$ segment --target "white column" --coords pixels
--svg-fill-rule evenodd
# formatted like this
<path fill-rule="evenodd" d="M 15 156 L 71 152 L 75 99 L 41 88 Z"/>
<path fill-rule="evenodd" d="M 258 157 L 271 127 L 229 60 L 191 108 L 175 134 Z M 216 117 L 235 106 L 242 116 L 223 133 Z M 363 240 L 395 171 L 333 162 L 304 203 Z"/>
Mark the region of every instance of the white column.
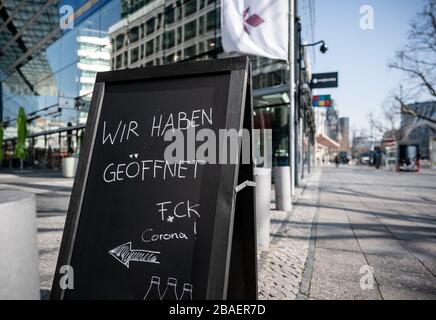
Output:
<path fill-rule="evenodd" d="M 254 170 L 256 186 L 255 197 L 256 195 L 256 205 L 257 245 L 259 250 L 266 250 L 269 248 L 270 236 L 270 221 L 271 215 L 270 211 L 271 197 L 271 168 L 255 168 Z"/>
<path fill-rule="evenodd" d="M 31 299 L 40 299 L 39 282 L 39 277 L 37 239 L 36 208 L 35 196 L 30 193 L 15 191 L 0 191 L 0 300 Z"/>
<path fill-rule="evenodd" d="M 275 201 L 277 210 L 285 211 L 289 211 L 292 209 L 291 188 L 290 180 L 291 180 L 290 173 L 291 175 L 291 170 L 289 166 L 278 166 L 274 168 L 274 174 L 275 196 Z"/>

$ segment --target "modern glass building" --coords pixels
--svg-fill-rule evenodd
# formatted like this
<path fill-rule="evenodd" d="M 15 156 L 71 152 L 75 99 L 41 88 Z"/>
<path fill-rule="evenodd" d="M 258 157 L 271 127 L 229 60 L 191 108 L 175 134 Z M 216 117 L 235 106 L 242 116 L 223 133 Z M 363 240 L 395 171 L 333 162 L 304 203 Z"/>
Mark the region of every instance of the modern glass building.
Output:
<path fill-rule="evenodd" d="M 112 47 L 111 64 L 113 70 L 128 68 L 145 67 L 191 60 L 198 60 L 220 58 L 230 55 L 223 52 L 221 41 L 220 18 L 220 0 L 146 0 L 142 1 L 122 0 L 122 19 L 108 29 Z M 273 165 L 289 164 L 289 88 L 287 84 L 289 80 L 289 67 L 287 62 L 251 56 L 254 96 L 254 103 L 255 111 L 254 115 L 255 127 L 259 129 L 270 129 L 272 133 L 272 157 Z M 299 57 L 304 68 L 303 57 Z"/>
<path fill-rule="evenodd" d="M 44 167 L 50 162 L 47 155 L 49 149 L 54 160 L 50 166 L 55 167 L 59 165 L 59 159 L 73 150 L 78 151 L 79 139 L 86 120 L 96 72 L 126 68 L 145 67 L 191 60 L 212 59 L 230 56 L 222 50 L 220 24 L 220 0 L 48 0 L 35 0 L 26 4 L 27 0 L 3 0 L 0 10 L 0 79 L 1 84 L 0 115 L 5 128 L 6 158 L 11 157 L 16 133 L 15 121 L 19 107 L 24 107 L 28 120 L 30 158 L 27 163 Z M 272 129 L 272 153 L 273 165 L 286 164 L 289 160 L 289 67 L 287 62 L 252 56 L 254 119 L 256 128 Z M 313 39 L 313 0 L 300 0 L 299 5 L 299 31 L 298 44 Z M 307 69 L 302 57 L 298 55 L 301 71 L 295 70 L 298 79 L 304 79 Z M 306 108 L 297 113 L 297 121 L 310 119 L 310 110 Z M 67 9 L 72 9 L 74 21 L 62 29 L 62 21 L 70 17 Z M 307 136 L 309 131 L 301 126 L 300 136 Z"/>
<path fill-rule="evenodd" d="M 28 123 L 28 136 L 29 158 L 27 164 L 44 166 L 49 165 L 48 153 L 58 160 L 53 161 L 53 167 L 58 166 L 60 157 L 68 153 L 68 141 L 77 149 L 80 130 L 66 131 L 67 126 L 79 129 L 86 119 L 92 87 L 96 72 L 110 69 L 110 45 L 107 35 L 108 27 L 120 19 L 121 6 L 119 0 L 90 0 L 62 1 L 56 0 L 44 1 L 4 0 L 0 5 L 0 115 L 5 134 L 5 155 L 4 164 L 13 165 L 12 157 L 16 132 L 16 118 L 20 107 L 24 107 Z M 60 23 L 67 18 L 70 23 L 66 26 Z M 74 139 L 67 138 L 68 133 Z"/>
<path fill-rule="evenodd" d="M 197 58 L 208 59 L 216 58 L 222 51 L 221 45 L 219 25 L 220 18 L 219 1 L 194 0 L 186 1 L 156 0 L 152 1 L 144 1 L 145 5 L 135 11 L 123 14 L 124 18 L 109 28 L 112 46 L 112 69 L 118 69 L 145 66 L 159 65 Z M 123 8 L 127 7 L 127 1 L 123 1 Z"/>

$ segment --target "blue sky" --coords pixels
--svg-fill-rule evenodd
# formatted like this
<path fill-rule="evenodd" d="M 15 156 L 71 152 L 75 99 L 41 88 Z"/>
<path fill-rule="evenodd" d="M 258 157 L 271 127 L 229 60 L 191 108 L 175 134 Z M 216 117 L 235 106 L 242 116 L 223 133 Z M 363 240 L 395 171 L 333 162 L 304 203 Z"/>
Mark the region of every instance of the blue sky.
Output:
<path fill-rule="evenodd" d="M 328 52 L 323 55 L 316 51 L 316 63 L 313 68 L 312 72 L 322 72 L 339 71 L 339 88 L 318 90 L 317 93 L 331 93 L 336 103 L 341 116 L 350 117 L 350 127 L 360 128 L 369 128 L 368 113 L 372 112 L 381 119 L 381 108 L 384 101 L 398 88 L 403 77 L 400 72 L 388 69 L 387 65 L 394 57 L 396 50 L 400 49 L 406 43 L 410 20 L 421 10 L 425 2 L 424 0 L 315 0 L 316 17 L 315 40 L 325 40 L 329 48 Z M 362 5 L 371 5 L 374 9 L 374 30 L 362 30 L 359 23 L 361 16 L 359 10 Z"/>

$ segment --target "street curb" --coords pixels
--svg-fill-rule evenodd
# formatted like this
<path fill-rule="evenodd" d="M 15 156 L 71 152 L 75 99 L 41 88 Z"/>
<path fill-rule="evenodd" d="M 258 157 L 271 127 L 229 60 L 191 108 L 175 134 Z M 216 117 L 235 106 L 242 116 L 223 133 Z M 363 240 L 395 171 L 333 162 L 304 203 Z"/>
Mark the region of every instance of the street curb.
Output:
<path fill-rule="evenodd" d="M 317 198 L 317 206 L 314 217 L 312 221 L 308 254 L 303 272 L 302 279 L 300 283 L 299 291 L 296 297 L 296 300 L 308 300 L 310 292 L 310 287 L 314 264 L 315 258 L 316 243 L 317 235 L 317 231 L 319 215 L 319 210 L 320 199 L 319 192 L 320 190 L 318 185 Z"/>
<path fill-rule="evenodd" d="M 291 218 L 293 215 L 295 206 L 297 205 L 307 188 L 315 174 L 317 170 L 314 170 L 311 174 L 306 177 L 302 182 L 301 188 L 300 192 L 292 197 L 292 209 L 286 212 L 286 217 L 282 221 L 276 232 L 277 234 L 286 227 L 286 223 L 291 220 Z M 267 251 L 262 251 L 258 252 L 258 268 L 259 270 L 263 268 L 266 262 L 266 258 L 269 254 L 269 250 L 265 250 Z M 272 244 L 276 243 L 281 240 L 275 238 L 273 234 L 271 234 L 272 238 L 271 243 Z M 312 235 L 312 229 L 311 231 L 311 237 Z M 319 170 L 321 169 L 316 169 Z"/>
<path fill-rule="evenodd" d="M 308 255 L 303 273 L 302 279 L 300 284 L 300 288 L 296 298 L 298 300 L 307 300 L 309 297 L 311 280 L 312 276 L 315 257 L 316 244 L 317 234 L 318 221 L 319 217 L 319 197 L 318 195 L 317 207 L 314 218 L 312 222 Z"/>

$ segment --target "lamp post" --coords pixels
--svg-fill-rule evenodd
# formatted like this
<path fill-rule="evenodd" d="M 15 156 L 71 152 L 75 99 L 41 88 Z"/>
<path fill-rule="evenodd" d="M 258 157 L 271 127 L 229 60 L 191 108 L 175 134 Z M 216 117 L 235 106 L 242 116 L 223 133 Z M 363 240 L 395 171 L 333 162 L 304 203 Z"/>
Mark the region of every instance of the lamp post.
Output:
<path fill-rule="evenodd" d="M 322 44 L 320 48 L 321 53 L 325 54 L 328 50 L 328 48 L 324 41 L 322 40 L 319 41 L 311 44 L 305 44 L 301 45 L 302 48 L 306 47 L 315 46 L 319 44 Z"/>
<path fill-rule="evenodd" d="M 329 50 L 324 40 L 321 40 L 316 42 L 308 44 L 299 44 L 299 50 L 298 73 L 298 78 L 297 80 L 299 85 L 298 87 L 297 100 L 300 104 L 301 88 L 300 84 L 301 78 L 301 64 L 304 54 L 304 48 L 307 47 L 317 46 L 317 45 L 321 44 L 320 51 L 323 55 Z M 306 134 L 307 127 L 307 123 L 306 113 L 302 111 L 301 116 L 302 120 L 301 141 L 301 151 L 300 155 L 301 167 L 301 178 L 304 178 L 304 166 L 305 156 L 304 138 Z M 307 144 L 308 152 L 307 156 L 308 164 L 308 170 L 310 173 L 310 163 L 311 159 L 310 150 L 310 139 L 308 139 L 308 146 Z M 301 106 L 299 106 L 300 112 L 301 110 Z M 301 30 L 301 28 L 298 29 Z"/>

